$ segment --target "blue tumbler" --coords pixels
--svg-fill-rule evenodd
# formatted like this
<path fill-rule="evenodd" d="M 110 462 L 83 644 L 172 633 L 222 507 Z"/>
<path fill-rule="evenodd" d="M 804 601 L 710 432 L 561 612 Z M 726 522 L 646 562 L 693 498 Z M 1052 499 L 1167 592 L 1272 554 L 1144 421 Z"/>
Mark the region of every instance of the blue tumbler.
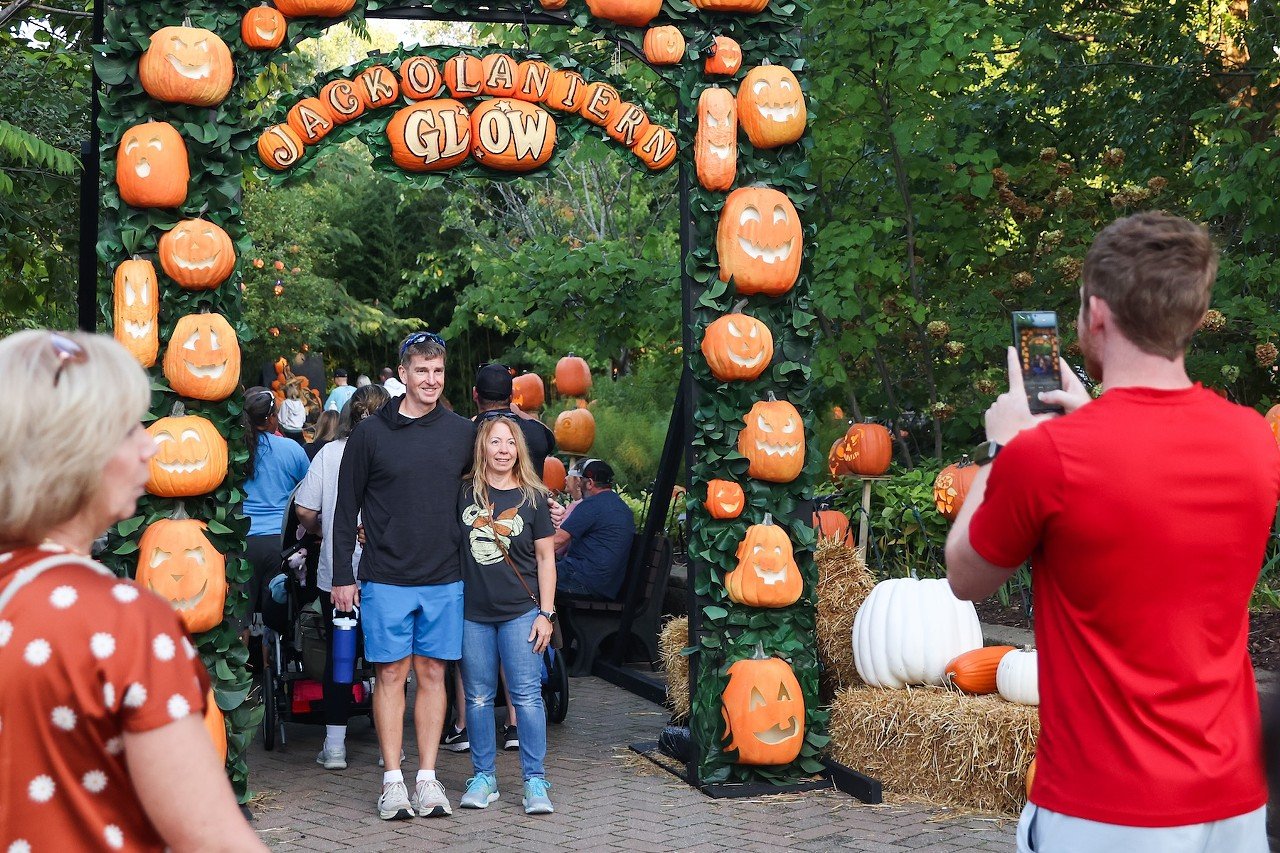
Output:
<path fill-rule="evenodd" d="M 358 607 L 353 614 L 340 616 L 336 610 L 333 622 L 333 682 L 341 684 L 349 684 L 353 683 L 356 652 L 356 630 L 358 623 Z"/>

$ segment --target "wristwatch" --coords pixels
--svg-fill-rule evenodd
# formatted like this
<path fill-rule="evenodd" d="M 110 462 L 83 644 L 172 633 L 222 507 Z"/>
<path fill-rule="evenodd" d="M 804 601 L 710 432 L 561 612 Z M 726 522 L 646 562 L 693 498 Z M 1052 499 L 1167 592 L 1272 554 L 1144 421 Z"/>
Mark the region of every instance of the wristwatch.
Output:
<path fill-rule="evenodd" d="M 977 446 L 971 454 L 972 460 L 976 465 L 981 466 L 991 463 L 1003 447 L 1000 443 L 989 440 Z"/>
<path fill-rule="evenodd" d="M 548 611 L 538 610 L 539 615 L 547 619 L 550 623 L 555 624 L 557 617 L 557 613 L 553 611 Z"/>

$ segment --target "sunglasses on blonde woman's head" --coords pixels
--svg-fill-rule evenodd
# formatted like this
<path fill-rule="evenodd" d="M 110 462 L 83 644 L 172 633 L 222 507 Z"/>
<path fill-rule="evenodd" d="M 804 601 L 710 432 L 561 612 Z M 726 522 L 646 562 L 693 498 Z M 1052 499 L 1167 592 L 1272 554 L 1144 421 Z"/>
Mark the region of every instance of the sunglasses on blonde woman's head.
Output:
<path fill-rule="evenodd" d="M 430 341 L 437 344 L 442 348 L 447 349 L 445 341 L 438 335 L 434 333 L 424 331 L 410 335 L 403 343 L 400 348 L 401 358 L 409 348 Z"/>
<path fill-rule="evenodd" d="M 58 358 L 59 363 L 53 377 L 53 386 L 57 386 L 63 371 L 69 363 L 85 363 L 88 358 L 86 351 L 75 341 L 60 334 L 50 332 L 50 342 Z"/>

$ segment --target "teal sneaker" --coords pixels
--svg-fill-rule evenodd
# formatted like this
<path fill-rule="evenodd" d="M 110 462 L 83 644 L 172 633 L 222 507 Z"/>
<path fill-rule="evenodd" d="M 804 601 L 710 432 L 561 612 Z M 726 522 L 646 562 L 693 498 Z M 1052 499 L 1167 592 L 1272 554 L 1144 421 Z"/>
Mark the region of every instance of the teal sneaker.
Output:
<path fill-rule="evenodd" d="M 467 788 L 459 803 L 461 808 L 483 809 L 500 798 L 495 775 L 480 773 L 470 778 L 467 783 Z"/>
<path fill-rule="evenodd" d="M 524 786 L 523 806 L 526 814 L 549 814 L 555 811 L 548 794 L 551 786 L 543 777 L 531 777 L 525 781 Z"/>

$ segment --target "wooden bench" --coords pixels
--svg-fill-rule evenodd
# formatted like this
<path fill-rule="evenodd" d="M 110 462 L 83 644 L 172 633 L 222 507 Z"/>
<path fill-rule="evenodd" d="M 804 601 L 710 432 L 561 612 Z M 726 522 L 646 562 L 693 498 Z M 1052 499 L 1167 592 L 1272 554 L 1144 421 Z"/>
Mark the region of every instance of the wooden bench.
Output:
<path fill-rule="evenodd" d="M 619 663 L 633 639 L 640 641 L 651 664 L 658 660 L 657 638 L 672 561 L 671 541 L 664 535 L 657 535 L 650 539 L 648 548 L 644 548 L 645 536 L 637 535 L 632 544 L 620 598 L 615 600 L 563 593 L 557 597 L 557 609 L 563 622 L 567 646 L 576 650 L 571 657 L 570 674 L 574 676 L 590 675 L 602 649 L 608 646 Z"/>

